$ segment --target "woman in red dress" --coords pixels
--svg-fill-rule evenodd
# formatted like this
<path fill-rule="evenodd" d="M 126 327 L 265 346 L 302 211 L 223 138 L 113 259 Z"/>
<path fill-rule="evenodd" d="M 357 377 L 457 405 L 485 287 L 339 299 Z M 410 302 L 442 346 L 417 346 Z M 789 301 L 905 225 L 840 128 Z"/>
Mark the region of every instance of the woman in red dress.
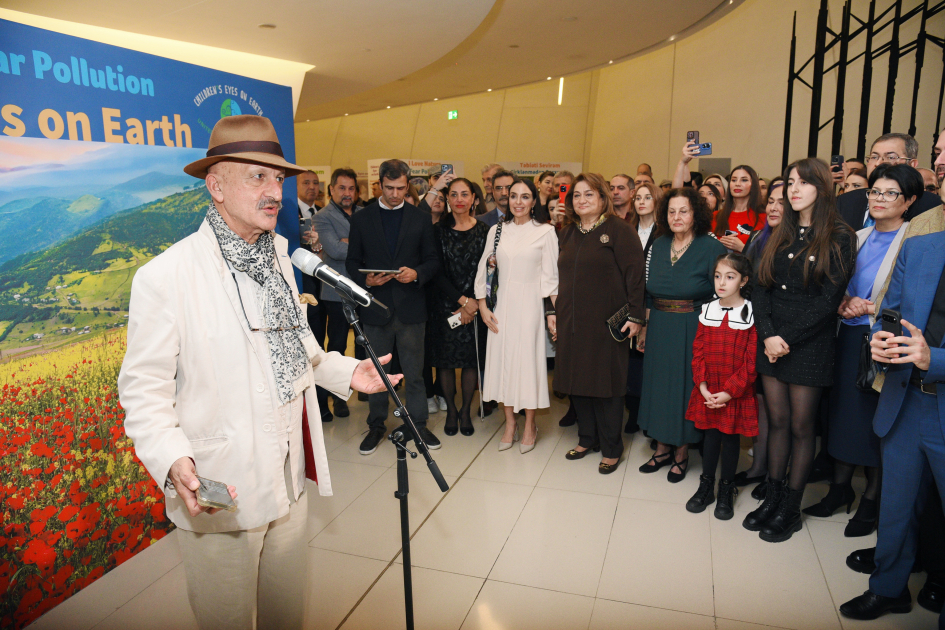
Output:
<path fill-rule="evenodd" d="M 742 252 L 751 233 L 764 227 L 765 215 L 757 210 L 765 206 L 762 195 L 758 175 L 751 166 L 741 165 L 732 170 L 724 203 L 716 216 L 716 223 L 714 232 L 721 242 L 731 251 Z"/>
<path fill-rule="evenodd" d="M 758 410 L 754 389 L 757 340 L 751 304 L 748 300 L 748 282 L 751 276 L 751 263 L 743 254 L 731 252 L 718 257 L 714 274 L 715 289 L 719 299 L 703 305 L 693 346 L 693 378 L 695 385 L 691 395 L 686 417 L 704 432 L 703 467 L 699 489 L 686 505 L 688 512 L 699 513 L 715 500 L 715 473 L 720 457 L 722 463 L 715 517 L 724 520 L 732 519 L 736 487 L 734 482 L 739 454 L 739 436 L 757 436 L 758 426 Z"/>

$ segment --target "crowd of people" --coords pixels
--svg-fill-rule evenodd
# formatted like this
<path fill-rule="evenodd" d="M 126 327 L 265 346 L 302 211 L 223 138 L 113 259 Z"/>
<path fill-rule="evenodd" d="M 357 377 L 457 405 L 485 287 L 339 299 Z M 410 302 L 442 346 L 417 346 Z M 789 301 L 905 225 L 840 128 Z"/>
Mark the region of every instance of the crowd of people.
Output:
<path fill-rule="evenodd" d="M 570 401 L 561 426 L 577 424 L 577 443 L 565 455 L 571 461 L 599 451 L 601 475 L 619 469 L 626 435 L 643 431 L 654 451 L 638 472 L 651 475 L 666 467 L 667 482 L 678 483 L 688 475 L 692 449 L 701 451 L 700 484 L 685 509 L 698 514 L 713 504 L 716 519 L 733 519 L 739 489 L 756 483 L 751 495 L 760 503 L 742 520 L 743 527 L 771 543 L 786 541 L 803 527 L 803 515 L 826 517 L 855 504 L 854 473 L 862 465 L 867 483 L 844 535 L 857 538 L 878 530 L 876 549 L 859 549 L 846 559 L 851 569 L 871 574 L 868 591 L 840 607 L 843 615 L 861 620 L 912 609 L 907 577 L 916 565 L 929 573 L 917 603 L 940 612 L 945 598 L 945 522 L 941 501 L 945 483 L 945 407 L 938 404 L 937 387 L 945 381 L 945 219 L 940 192 L 945 172 L 945 156 L 938 145 L 933 169 L 919 169 L 919 145 L 910 135 L 892 133 L 876 138 L 867 157 L 831 164 L 813 157 L 796 160 L 781 175 L 765 180 L 747 163 L 726 174 L 703 174 L 689 169 L 699 146 L 685 144 L 672 179 L 655 183 L 651 166 L 642 163 L 634 175 L 550 172 L 522 178 L 493 163 L 482 169 L 482 185 L 434 165 L 427 178 L 413 178 L 406 162 L 392 159 L 381 164 L 374 199 L 359 201 L 356 172 L 342 167 L 332 173 L 325 207 L 316 206 L 319 182 L 310 171 L 298 177 L 302 244 L 391 307 L 388 318 L 363 309 L 364 328 L 379 354 L 394 354 L 389 371 L 402 374 L 406 406 L 430 449 L 442 446 L 427 426 L 428 415 L 445 410 L 444 435 L 474 435 L 473 417 L 503 407 L 505 423 L 497 448 L 528 454 L 539 440 L 535 411 L 550 407 L 550 393 Z M 319 297 L 320 305 L 307 311 L 311 328 L 324 348 L 344 353 L 349 331 L 337 294 L 309 279 L 303 290 Z M 388 394 L 373 393 L 360 453 L 370 455 L 387 434 Z M 829 490 L 820 502 L 802 508 L 806 485 L 829 480 Z M 318 390 L 322 421 L 332 421 L 328 392 Z M 737 472 L 743 439 L 751 444 L 751 465 Z M 335 398 L 334 415 L 350 414 L 343 400 Z"/>

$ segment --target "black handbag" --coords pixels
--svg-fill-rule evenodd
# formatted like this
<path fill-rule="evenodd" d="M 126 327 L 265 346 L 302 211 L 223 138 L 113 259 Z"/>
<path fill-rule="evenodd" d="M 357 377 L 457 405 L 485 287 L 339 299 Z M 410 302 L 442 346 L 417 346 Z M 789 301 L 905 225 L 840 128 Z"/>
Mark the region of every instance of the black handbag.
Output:
<path fill-rule="evenodd" d="M 629 304 L 626 304 L 610 317 L 607 321 L 610 333 L 615 340 L 619 342 L 625 341 L 628 337 L 630 333 L 620 331 L 623 327 L 630 319 L 630 312 L 631 308 Z"/>
<path fill-rule="evenodd" d="M 487 262 L 486 279 L 486 303 L 489 310 L 494 312 L 496 307 L 499 284 L 499 271 L 497 265 L 497 249 L 501 234 L 503 222 L 500 220 L 497 226 L 493 251 Z"/>
<path fill-rule="evenodd" d="M 870 342 L 871 337 L 870 333 L 864 333 L 863 340 L 860 349 L 858 367 L 855 385 L 860 390 L 866 392 L 876 393 L 873 386 L 876 376 L 880 370 L 878 365 L 872 360 Z"/>

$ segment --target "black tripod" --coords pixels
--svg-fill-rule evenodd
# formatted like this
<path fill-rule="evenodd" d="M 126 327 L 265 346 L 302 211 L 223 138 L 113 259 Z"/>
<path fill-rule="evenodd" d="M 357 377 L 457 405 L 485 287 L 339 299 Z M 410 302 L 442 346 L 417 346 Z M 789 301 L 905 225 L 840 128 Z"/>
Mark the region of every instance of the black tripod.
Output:
<path fill-rule="evenodd" d="M 406 408 L 398 396 L 362 329 L 355 308 L 357 303 L 339 289 L 338 294 L 342 299 L 345 316 L 355 332 L 355 342 L 365 348 L 372 362 L 385 384 L 387 389 L 395 404 L 394 416 L 404 423 L 392 431 L 388 438 L 395 446 L 397 453 L 397 475 L 398 485 L 394 495 L 400 502 L 400 506 L 406 624 L 407 630 L 413 630 L 414 626 L 410 547 L 410 536 L 408 506 L 408 495 L 409 491 L 406 455 L 416 458 L 417 453 L 407 449 L 407 442 L 413 440 L 426 461 L 429 468 L 441 491 L 446 492 L 449 488 Z"/>

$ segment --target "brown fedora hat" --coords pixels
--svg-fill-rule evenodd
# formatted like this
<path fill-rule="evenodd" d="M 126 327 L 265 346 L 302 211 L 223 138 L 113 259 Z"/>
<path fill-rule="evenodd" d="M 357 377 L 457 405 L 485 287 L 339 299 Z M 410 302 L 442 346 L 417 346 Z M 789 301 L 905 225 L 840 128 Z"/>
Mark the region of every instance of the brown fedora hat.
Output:
<path fill-rule="evenodd" d="M 284 169 L 286 177 L 292 177 L 307 170 L 285 160 L 276 132 L 270 120 L 264 117 L 255 115 L 235 115 L 221 118 L 213 128 L 205 158 L 196 161 L 184 167 L 184 173 L 205 180 L 209 166 L 224 160 L 239 160 Z"/>

